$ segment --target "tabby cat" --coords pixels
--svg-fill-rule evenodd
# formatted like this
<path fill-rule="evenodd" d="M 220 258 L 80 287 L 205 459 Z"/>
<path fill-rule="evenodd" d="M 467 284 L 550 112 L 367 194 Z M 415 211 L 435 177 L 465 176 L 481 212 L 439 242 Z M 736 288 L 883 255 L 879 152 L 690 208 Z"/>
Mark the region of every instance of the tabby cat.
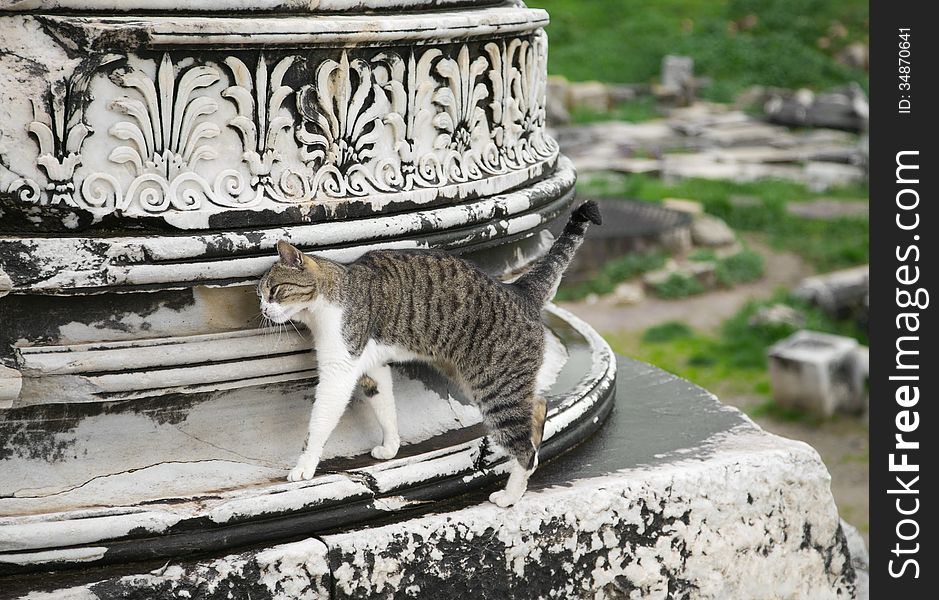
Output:
<path fill-rule="evenodd" d="M 478 406 L 493 440 L 515 458 L 506 488 L 491 495 L 489 500 L 502 507 L 514 504 L 525 491 L 529 477 L 537 465 L 546 414 L 546 403 L 541 395 L 547 373 L 542 373 L 546 330 L 541 319 L 541 309 L 551 299 L 590 222 L 600 224 L 600 213 L 595 202 L 587 202 L 574 211 L 561 236 L 533 267 L 513 283 L 500 282 L 470 263 L 438 250 L 372 250 L 348 265 L 305 254 L 282 239 L 277 245 L 280 259 L 259 282 L 259 295 L 263 315 L 277 324 L 294 319 L 306 324 L 313 335 L 319 373 L 306 448 L 288 478 L 291 482 L 313 478 L 323 449 L 357 387 L 373 409 L 382 430 L 383 442 L 371 451 L 376 459 L 394 458 L 400 446 L 389 362 L 419 360 L 435 363 L 468 393 Z"/>

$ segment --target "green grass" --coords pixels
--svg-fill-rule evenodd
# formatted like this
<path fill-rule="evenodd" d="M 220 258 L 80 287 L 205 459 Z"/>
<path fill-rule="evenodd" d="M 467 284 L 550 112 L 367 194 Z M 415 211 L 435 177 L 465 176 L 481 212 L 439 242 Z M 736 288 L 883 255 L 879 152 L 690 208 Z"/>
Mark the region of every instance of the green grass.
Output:
<path fill-rule="evenodd" d="M 866 74 L 839 65 L 833 57 L 852 41 L 868 41 L 868 3 L 864 0 L 651 0 L 528 0 L 527 5 L 547 9 L 552 19 L 547 31 L 550 39 L 549 72 L 580 81 L 593 80 L 612 82 L 648 82 L 658 78 L 662 57 L 667 54 L 682 54 L 694 57 L 696 73 L 712 77 L 715 83 L 704 92 L 709 98 L 727 101 L 746 86 L 757 84 L 774 86 L 823 88 L 854 81 L 867 85 Z M 847 35 L 832 35 L 833 23 L 843 25 Z M 820 47 L 820 40 L 827 41 L 827 48 Z"/>
<path fill-rule="evenodd" d="M 693 277 L 679 273 L 672 273 L 663 281 L 652 286 L 653 291 L 658 297 L 666 299 L 675 299 L 700 294 L 707 290 L 702 283 Z"/>
<path fill-rule="evenodd" d="M 688 338 L 693 336 L 694 332 L 689 326 L 682 322 L 676 321 L 670 321 L 660 325 L 654 326 L 647 329 L 643 334 L 641 339 L 643 343 L 659 343 L 670 342 L 679 339 Z"/>
<path fill-rule="evenodd" d="M 746 410 L 747 414 L 753 418 L 761 418 L 768 417 L 778 421 L 816 425 L 822 423 L 825 419 L 821 416 L 792 407 L 781 406 L 771 399 L 763 402 Z"/>
<path fill-rule="evenodd" d="M 578 183 L 578 194 L 587 197 L 621 197 L 656 202 L 668 197 L 687 198 L 701 202 L 706 212 L 722 218 L 735 230 L 764 234 L 769 245 L 777 249 L 797 253 L 818 270 L 824 272 L 869 262 L 869 222 L 866 216 L 845 217 L 829 221 L 811 220 L 793 216 L 787 213 L 785 207 L 788 202 L 816 199 L 820 197 L 853 199 L 868 197 L 867 186 L 849 186 L 830 189 L 822 193 L 816 193 L 797 183 L 779 180 L 764 180 L 745 183 L 691 178 L 670 184 L 646 175 L 617 176 L 612 174 L 583 177 Z M 734 197 L 747 200 L 735 202 Z"/>
<path fill-rule="evenodd" d="M 588 280 L 577 284 L 561 286 L 555 297 L 555 301 L 572 301 L 584 298 L 591 294 L 603 295 L 611 293 L 619 283 L 635 277 L 643 273 L 661 268 L 665 265 L 666 257 L 664 253 L 660 251 L 645 253 L 629 254 L 613 260 L 606 263 L 597 274 Z"/>
<path fill-rule="evenodd" d="M 611 111 L 600 112 L 585 108 L 575 108 L 571 113 L 571 123 L 576 124 L 583 124 L 613 120 L 637 123 L 661 118 L 662 114 L 656 109 L 655 99 L 650 96 L 646 96 L 635 100 L 618 104 Z"/>
<path fill-rule="evenodd" d="M 863 344 L 868 344 L 868 334 L 851 321 L 835 321 L 819 309 L 791 297 L 785 292 L 779 292 L 768 300 L 750 302 L 724 323 L 714 335 L 695 331 L 682 322 L 673 321 L 649 328 L 640 336 L 633 333 L 619 333 L 606 336 L 614 351 L 654 364 L 720 395 L 737 396 L 751 396 L 770 400 L 771 392 L 766 366 L 766 351 L 772 344 L 803 328 L 853 337 Z M 751 324 L 752 318 L 761 307 L 783 302 L 797 309 L 803 316 L 804 324 L 798 327 L 786 324 L 766 325 Z M 799 420 L 807 417 L 796 411 L 788 415 L 764 402 L 752 408 L 753 416 L 768 415 L 781 420 Z"/>
<path fill-rule="evenodd" d="M 732 287 L 740 283 L 755 281 L 761 278 L 764 273 L 764 259 L 759 253 L 749 249 L 745 249 L 738 253 L 717 261 L 715 273 L 718 284 L 725 287 Z"/>

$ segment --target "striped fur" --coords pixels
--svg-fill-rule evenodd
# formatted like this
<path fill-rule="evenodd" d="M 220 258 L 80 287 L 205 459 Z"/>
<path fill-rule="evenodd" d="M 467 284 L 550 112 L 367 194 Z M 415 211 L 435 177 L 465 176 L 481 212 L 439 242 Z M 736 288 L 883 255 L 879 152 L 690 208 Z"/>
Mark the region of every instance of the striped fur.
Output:
<path fill-rule="evenodd" d="M 390 377 L 380 371 L 389 361 L 419 359 L 437 364 L 469 393 L 481 410 L 493 440 L 518 459 L 506 490 L 492 496 L 501 506 L 513 503 L 525 489 L 528 475 L 536 467 L 547 407 L 536 386 L 545 348 L 545 331 L 540 314 L 581 242 L 589 222 L 601 222 L 595 203 L 589 202 L 574 212 L 562 235 L 529 272 L 510 285 L 497 281 L 469 262 L 438 251 L 381 250 L 369 252 L 350 265 L 305 255 L 285 242 L 277 244 L 281 259 L 262 279 L 258 290 L 265 315 L 278 323 L 295 318 L 308 324 L 313 332 L 321 373 L 314 406 L 307 449 L 290 479 L 309 478 L 314 472 L 323 445 L 356 386 L 371 400 L 386 437 L 395 439 L 375 456 L 397 450 L 397 424 L 387 406 L 391 399 Z"/>

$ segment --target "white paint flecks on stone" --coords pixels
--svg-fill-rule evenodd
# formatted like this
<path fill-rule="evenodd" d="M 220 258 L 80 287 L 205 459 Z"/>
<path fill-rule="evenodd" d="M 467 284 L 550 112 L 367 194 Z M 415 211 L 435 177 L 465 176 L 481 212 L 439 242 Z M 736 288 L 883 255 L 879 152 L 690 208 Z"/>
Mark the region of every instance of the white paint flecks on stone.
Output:
<path fill-rule="evenodd" d="M 461 204 L 355 220 L 257 229 L 249 232 L 217 232 L 199 235 L 120 237 L 109 238 L 106 255 L 95 238 L 27 237 L 0 236 L 0 257 L 5 252 L 24 252 L 37 266 L 37 271 L 21 282 L 13 281 L 17 292 L 74 293 L 77 287 L 179 285 L 202 281 L 232 280 L 236 283 L 254 282 L 276 260 L 275 243 L 284 238 L 301 248 L 340 247 L 313 251 L 319 255 L 343 262 L 351 261 L 370 249 L 427 247 L 427 243 L 415 238 L 431 224 L 436 232 L 466 228 L 492 222 L 497 215 L 503 215 L 504 224 L 489 230 L 465 233 L 466 239 L 452 240 L 454 246 L 491 239 L 508 231 L 523 233 L 530 228 L 544 226 L 544 219 L 526 213 L 538 202 L 554 200 L 573 187 L 576 174 L 570 161 L 562 157 L 553 175 L 526 188 Z M 206 260 L 205 254 L 210 246 L 231 248 L 227 254 L 248 253 L 249 257 L 227 256 Z M 265 251 L 271 254 L 256 256 Z"/>
<path fill-rule="evenodd" d="M 656 468 L 636 468 L 602 477 L 578 480 L 573 485 L 526 494 L 515 507 L 504 511 L 486 504 L 384 526 L 323 537 L 334 558 L 334 585 L 339 598 L 382 597 L 408 585 L 427 591 L 467 585 L 479 597 L 532 597 L 549 594 L 553 597 L 621 597 L 636 592 L 642 597 L 721 598 L 829 598 L 854 597 L 854 574 L 842 549 L 843 534 L 828 486 L 830 477 L 815 452 L 802 443 L 785 440 L 746 426 L 719 437 L 690 456 Z M 494 562 L 477 567 L 481 547 Z M 462 569 L 452 568 L 453 556 L 464 556 Z M 475 569 L 485 568 L 488 577 L 481 579 Z"/>
<path fill-rule="evenodd" d="M 301 510 L 346 498 L 395 497 L 411 486 L 448 475 L 465 476 L 470 483 L 487 475 L 479 466 L 484 460 L 491 472 L 502 473 L 509 467 L 499 452 L 486 452 L 481 437 L 465 436 L 464 441 L 365 466 L 345 475 L 324 473 L 305 483 L 287 483 L 284 476 L 303 448 L 313 388 L 307 383 L 294 382 L 224 391 L 170 411 L 151 407 L 135 412 L 131 403 L 122 410 L 78 420 L 73 427 L 44 440 L 52 455 L 31 456 L 27 448 L 6 459 L 1 466 L 9 476 L 0 483 L 0 535 L 0 551 L 27 553 L 54 546 L 72 546 L 112 540 L 140 528 L 157 534 L 186 519 L 207 519 L 215 524 Z M 576 379 L 552 385 L 569 365 L 567 351 L 555 336 L 548 336 L 546 366 L 538 381 L 552 394 L 563 394 L 564 401 L 551 407 L 545 429 L 546 441 L 569 428 L 584 412 L 593 409 L 610 388 L 615 365 L 609 346 L 581 321 L 553 306 L 550 311 L 563 318 L 589 348 L 589 359 Z M 396 369 L 394 389 L 404 449 L 444 433 L 471 428 L 482 420 L 478 410 Z M 382 439 L 380 429 L 364 403 L 354 401 L 327 444 L 323 459 L 364 455 Z M 392 500 L 375 506 L 380 511 L 395 511 L 410 505 Z"/>
<path fill-rule="evenodd" d="M 545 133 L 544 105 L 547 63 L 546 12 L 517 5 L 485 6 L 472 11 L 453 10 L 453 1 L 426 7 L 429 12 L 391 10 L 377 20 L 352 8 L 400 8 L 409 2 L 330 2 L 348 6 L 347 14 L 326 18 L 293 12 L 273 18 L 246 13 L 196 17 L 153 13 L 129 16 L 106 14 L 108 3 L 80 19 L 53 14 L 6 13 L 0 20 L 10 51 L 0 55 L 0 83 L 5 82 L 0 154 L 15 157 L 0 169 L 0 190 L 26 208 L 37 205 L 36 224 L 57 220 L 57 228 L 69 231 L 110 216 L 120 220 L 159 219 L 179 229 L 219 228 L 212 219 L 237 211 L 257 224 L 277 214 L 300 223 L 315 214 L 398 208 L 502 193 L 551 173 L 558 158 L 557 144 Z M 262 50 L 287 44 L 291 53 L 270 60 Z M 408 50 L 388 50 L 378 55 L 362 51 L 369 46 L 408 46 Z M 213 50 L 236 47 L 224 56 L 208 60 L 199 45 Z M 45 205 L 69 207 L 61 215 L 43 214 Z M 139 56 L 138 47 L 166 50 L 153 56 Z M 110 51 L 105 55 L 91 40 L 104 38 Z M 484 101 L 502 107 L 490 119 Z M 466 30 L 485 43 L 466 43 Z M 257 4 L 236 2 L 236 7 L 258 9 Z M 30 64 L 28 77 L 21 76 L 23 62 Z M 210 3 L 200 10 L 226 11 Z M 37 8 L 64 8 L 58 1 Z M 468 118 L 466 135 L 458 128 Z"/>
<path fill-rule="evenodd" d="M 0 365 L 0 409 L 12 407 L 14 402 L 19 396 L 22 386 L 22 376 L 20 371 Z"/>
<path fill-rule="evenodd" d="M 412 10 L 427 8 L 427 0 L 95 0 L 91 2 L 87 0 L 0 0 L 0 9 L 16 11 L 48 11 L 60 9 L 80 11 L 127 11 L 150 10 L 199 11 L 240 11 L 323 12 L 402 9 Z M 441 7 L 483 5 L 491 3 L 490 0 L 433 0 L 433 5 Z"/>
<path fill-rule="evenodd" d="M 504 510 L 483 502 L 460 508 L 441 508 L 439 512 L 221 557 L 186 563 L 173 562 L 153 572 L 107 579 L 68 590 L 75 593 L 93 592 L 92 598 L 121 597 L 145 589 L 152 597 L 247 598 L 319 598 L 310 592 L 328 581 L 333 598 L 390 597 L 404 590 L 430 598 L 442 598 L 455 588 L 468 597 L 484 599 L 665 597 L 686 599 L 763 598 L 863 598 L 865 551 L 840 521 L 830 491 L 830 476 L 815 451 L 805 444 L 767 434 L 734 409 L 721 406 L 712 395 L 656 369 L 625 360 L 629 366 L 619 373 L 623 391 L 631 390 L 594 440 L 542 467 L 545 471 L 516 506 Z M 628 427 L 635 420 L 653 419 L 666 432 L 678 427 L 683 433 L 663 441 Z M 376 500 L 375 508 L 384 512 L 416 507 L 395 493 Z M 645 440 L 631 449 L 610 448 L 638 436 Z M 432 470 L 445 473 L 448 457 L 443 449 L 435 455 L 443 462 Z M 704 430 L 693 432 L 700 421 L 716 420 Z M 682 414 L 694 413 L 695 424 L 682 423 Z M 659 401 L 637 399 L 639 390 Z M 375 470 L 375 481 L 382 485 L 382 470 Z"/>
<path fill-rule="evenodd" d="M 10 277 L 0 268 L 0 298 L 8 294 L 13 288 L 13 283 Z"/>

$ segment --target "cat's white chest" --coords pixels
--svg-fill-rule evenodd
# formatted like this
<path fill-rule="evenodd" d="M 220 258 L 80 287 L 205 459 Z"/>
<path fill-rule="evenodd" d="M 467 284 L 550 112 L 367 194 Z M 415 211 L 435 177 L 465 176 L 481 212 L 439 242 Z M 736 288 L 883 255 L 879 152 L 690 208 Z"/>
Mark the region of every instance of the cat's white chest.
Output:
<path fill-rule="evenodd" d="M 358 357 L 351 356 L 343 337 L 343 307 L 319 301 L 303 315 L 303 319 L 312 333 L 319 364 L 341 361 L 355 363 L 355 371 L 364 372 L 376 366 L 399 361 L 419 360 L 423 357 L 400 347 L 380 343 L 374 340 L 369 340 Z"/>
<path fill-rule="evenodd" d="M 302 320 L 307 326 L 313 337 L 313 343 L 319 362 L 335 360 L 347 360 L 351 358 L 343 340 L 342 332 L 343 324 L 343 310 L 340 306 L 323 302 L 317 302 L 300 315 Z"/>

